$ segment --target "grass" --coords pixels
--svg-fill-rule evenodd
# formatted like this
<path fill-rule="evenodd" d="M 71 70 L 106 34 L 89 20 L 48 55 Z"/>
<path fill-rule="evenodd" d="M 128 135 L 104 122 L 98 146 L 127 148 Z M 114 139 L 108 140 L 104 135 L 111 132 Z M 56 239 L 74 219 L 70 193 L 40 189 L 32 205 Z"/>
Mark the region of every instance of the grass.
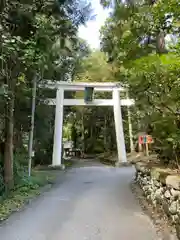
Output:
<path fill-rule="evenodd" d="M 42 170 L 46 171 L 51 170 L 62 170 L 62 166 L 58 166 L 44 165 L 40 165 L 36 166 L 37 171 L 38 170 Z M 69 168 L 74 165 L 72 164 L 74 163 L 71 159 L 66 159 L 65 161 L 64 159 L 62 163 L 64 164 L 65 168 Z"/>
<path fill-rule="evenodd" d="M 43 186 L 50 184 L 53 184 L 57 178 L 58 174 L 59 176 L 59 170 L 57 176 L 57 172 L 53 171 L 33 171 L 31 176 L 29 179 L 26 175 L 19 183 L 8 195 L 2 197 L 2 198 L 0 202 L 0 221 L 3 221 L 9 217 L 13 212 L 17 212 L 18 211 L 26 204 L 32 199 L 40 194 Z"/>

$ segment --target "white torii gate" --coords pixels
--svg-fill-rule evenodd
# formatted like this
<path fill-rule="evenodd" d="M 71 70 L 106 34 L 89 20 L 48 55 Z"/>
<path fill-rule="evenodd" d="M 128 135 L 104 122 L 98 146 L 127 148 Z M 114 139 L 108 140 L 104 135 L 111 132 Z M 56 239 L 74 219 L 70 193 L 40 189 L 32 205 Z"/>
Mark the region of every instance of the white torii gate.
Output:
<path fill-rule="evenodd" d="M 62 81 L 54 83 L 50 81 L 43 85 L 43 88 L 57 89 L 56 95 L 56 99 L 47 99 L 45 104 L 52 105 L 56 105 L 55 121 L 54 138 L 53 153 L 52 166 L 61 166 L 62 152 L 63 118 L 63 110 L 64 106 L 112 106 L 114 109 L 114 114 L 116 137 L 118 157 L 118 163 L 126 163 L 127 161 L 125 144 L 123 126 L 121 108 L 121 106 L 129 106 L 134 104 L 134 100 L 130 99 L 120 99 L 120 92 L 127 92 L 127 89 L 121 87 L 119 83 L 94 83 L 72 82 L 64 82 Z M 64 91 L 85 91 L 85 87 L 90 87 L 94 88 L 94 91 L 103 92 L 112 92 L 112 99 L 95 99 L 88 103 L 83 100 L 85 99 L 64 99 Z"/>

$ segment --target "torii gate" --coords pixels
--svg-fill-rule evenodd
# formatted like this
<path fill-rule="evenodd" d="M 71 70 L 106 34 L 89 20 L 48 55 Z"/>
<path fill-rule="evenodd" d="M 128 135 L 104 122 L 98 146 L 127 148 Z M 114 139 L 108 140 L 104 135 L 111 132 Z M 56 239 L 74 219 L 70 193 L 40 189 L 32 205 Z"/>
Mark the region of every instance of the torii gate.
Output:
<path fill-rule="evenodd" d="M 114 109 L 114 114 L 116 137 L 118 157 L 118 163 L 126 163 L 127 161 L 125 144 L 123 126 L 121 108 L 121 106 L 129 106 L 134 104 L 134 100 L 130 99 L 120 99 L 120 92 L 127 92 L 127 89 L 123 88 L 119 83 L 111 83 L 105 82 L 107 83 L 96 82 L 92 83 L 80 82 L 66 82 L 62 81 L 54 83 L 50 81 L 43 85 L 43 88 L 57 89 L 56 95 L 56 99 L 47 99 L 46 103 L 49 105 L 56 105 L 55 120 L 54 138 L 53 153 L 52 166 L 61 166 L 62 152 L 63 123 L 63 110 L 64 106 L 112 106 Z M 112 99 L 94 99 L 88 103 L 83 99 L 64 99 L 64 91 L 85 91 L 86 88 L 93 88 L 97 92 L 112 92 Z"/>

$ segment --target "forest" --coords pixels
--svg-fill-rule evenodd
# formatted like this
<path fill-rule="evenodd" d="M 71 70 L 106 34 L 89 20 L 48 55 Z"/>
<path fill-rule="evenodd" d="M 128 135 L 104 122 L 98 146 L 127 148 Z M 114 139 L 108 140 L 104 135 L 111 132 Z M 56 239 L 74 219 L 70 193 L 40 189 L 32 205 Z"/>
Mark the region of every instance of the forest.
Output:
<path fill-rule="evenodd" d="M 78 27 L 94 16 L 90 2 L 83 0 L 43 0 L 39 1 L 33 0 L 2 0 L 0 4 L 0 47 L 1 51 L 0 60 L 0 138 L 1 144 L 0 173 L 0 196 L 12 189 L 27 178 L 29 135 L 31 128 L 31 113 L 33 82 L 42 83 L 46 79 L 51 79 L 55 82 L 60 81 L 105 82 L 119 82 L 129 87 L 129 97 L 135 99 L 136 104 L 131 108 L 131 114 L 134 140 L 136 144 L 138 132 L 145 132 L 153 136 L 154 142 L 153 149 L 158 155 L 163 164 L 170 164 L 179 168 L 180 143 L 179 139 L 180 135 L 180 46 L 179 41 L 180 19 L 180 9 L 178 0 L 160 1 L 141 0 L 133 1 L 129 0 L 124 2 L 104 0 L 100 1 L 104 8 L 111 8 L 111 13 L 101 30 L 101 48 L 93 51 L 84 40 L 78 37 Z M 76 147 L 81 148 L 86 153 L 116 152 L 116 141 L 112 109 L 108 107 L 100 108 L 71 107 L 65 109 L 64 118 L 64 140 L 74 140 Z M 33 160 L 33 167 L 37 165 L 50 165 L 52 157 L 55 107 L 44 105 L 43 99 L 55 97 L 55 91 L 37 87 L 33 149 L 35 153 Z M 127 108 L 122 109 L 127 152 L 129 149 L 128 114 Z M 77 93 L 66 97 L 80 97 L 83 93 Z M 112 97 L 104 93 L 97 97 Z"/>

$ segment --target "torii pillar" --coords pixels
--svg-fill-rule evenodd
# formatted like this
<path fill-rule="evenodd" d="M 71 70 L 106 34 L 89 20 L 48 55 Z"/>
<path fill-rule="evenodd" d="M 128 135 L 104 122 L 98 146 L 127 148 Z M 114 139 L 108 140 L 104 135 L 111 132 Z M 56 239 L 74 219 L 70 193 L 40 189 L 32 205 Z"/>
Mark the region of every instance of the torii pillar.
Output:
<path fill-rule="evenodd" d="M 119 90 L 114 89 L 113 92 L 114 111 L 114 113 L 115 128 L 116 134 L 116 141 L 117 145 L 118 159 L 117 165 L 119 165 L 121 163 L 126 163 L 127 161 L 126 151 L 125 144 L 124 134 L 123 125 L 122 116 L 121 107 L 120 94 Z"/>
<path fill-rule="evenodd" d="M 53 153 L 52 165 L 55 166 L 59 166 L 61 165 L 62 151 L 62 146 L 63 128 L 63 112 L 64 104 L 63 106 L 64 98 L 64 89 L 62 89 L 58 88 L 56 94 L 56 104 L 55 119 L 54 136 Z"/>

